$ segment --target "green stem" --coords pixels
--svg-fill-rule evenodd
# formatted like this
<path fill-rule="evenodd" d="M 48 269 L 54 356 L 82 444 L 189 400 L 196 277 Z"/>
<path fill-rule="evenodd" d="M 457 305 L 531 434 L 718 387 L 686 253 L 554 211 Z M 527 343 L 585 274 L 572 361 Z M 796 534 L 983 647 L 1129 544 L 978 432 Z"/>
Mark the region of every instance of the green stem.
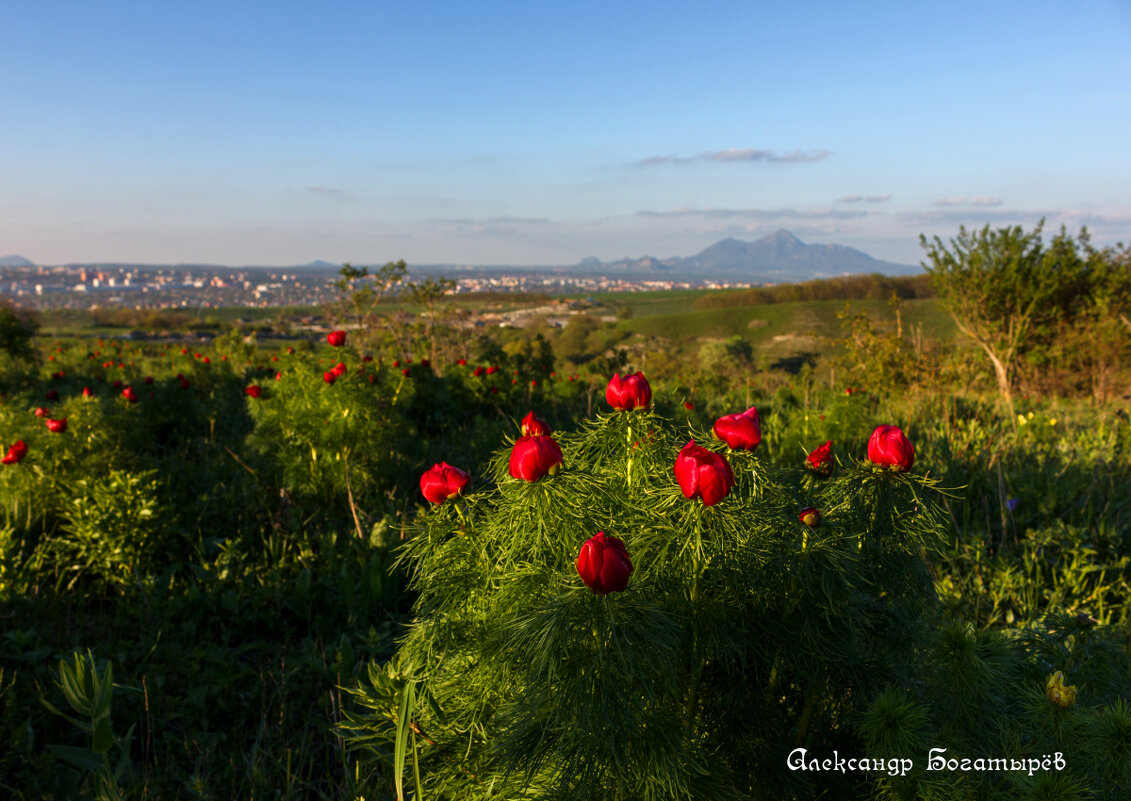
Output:
<path fill-rule="evenodd" d="M 630 418 L 626 429 L 627 433 L 627 465 L 626 480 L 629 487 L 631 487 L 632 481 L 632 468 L 633 464 L 632 447 L 632 431 L 631 420 Z M 630 412 L 625 412 L 625 414 L 630 414 Z"/>
<path fill-rule="evenodd" d="M 817 702 L 820 686 L 816 679 L 812 679 L 810 683 L 808 690 L 806 694 L 805 702 L 799 722 L 797 736 L 795 744 L 799 746 L 805 742 Z"/>
<path fill-rule="evenodd" d="M 698 698 L 698 684 L 705 664 L 699 654 L 698 619 L 696 606 L 699 596 L 700 581 L 704 567 L 701 559 L 702 545 L 701 516 L 702 508 L 700 508 L 696 519 L 695 534 L 695 548 L 693 556 L 693 578 L 689 596 L 690 604 L 690 619 L 692 628 L 691 657 L 692 665 L 689 678 L 689 684 L 684 709 L 684 720 L 689 733 L 694 734 L 695 716 Z"/>

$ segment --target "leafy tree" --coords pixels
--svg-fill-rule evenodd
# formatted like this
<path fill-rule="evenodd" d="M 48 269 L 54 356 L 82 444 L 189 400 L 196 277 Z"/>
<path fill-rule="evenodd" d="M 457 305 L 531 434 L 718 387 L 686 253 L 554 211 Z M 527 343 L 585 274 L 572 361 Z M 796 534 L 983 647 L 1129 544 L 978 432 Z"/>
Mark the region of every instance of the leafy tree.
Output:
<path fill-rule="evenodd" d="M 32 346 L 32 340 L 38 328 L 38 322 L 33 316 L 6 303 L 2 303 L 0 307 L 0 351 L 4 351 L 13 358 L 27 362 L 35 360 L 35 352 Z"/>
<path fill-rule="evenodd" d="M 1087 286 L 1088 271 L 1094 255 L 1084 229 L 1075 241 L 1063 229 L 1045 249 L 1041 235 L 1043 221 L 1029 234 L 1019 226 L 991 230 L 989 225 L 974 233 L 961 226 L 959 236 L 946 245 L 937 235 L 932 241 L 921 235 L 920 241 L 928 256 L 924 267 L 930 272 L 935 288 L 961 333 L 980 347 L 991 361 L 1002 398 L 1012 408 L 1012 386 L 1020 359 L 1026 350 L 1047 336 L 1059 320 L 1073 317 Z"/>

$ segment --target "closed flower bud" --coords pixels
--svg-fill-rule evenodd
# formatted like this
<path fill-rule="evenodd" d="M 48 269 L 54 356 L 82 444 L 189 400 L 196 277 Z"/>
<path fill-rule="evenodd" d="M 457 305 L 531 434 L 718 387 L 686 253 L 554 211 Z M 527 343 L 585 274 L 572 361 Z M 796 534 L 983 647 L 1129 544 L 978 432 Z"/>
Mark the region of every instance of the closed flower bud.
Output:
<path fill-rule="evenodd" d="M 444 461 L 433 466 L 422 475 L 420 481 L 421 492 L 428 501 L 434 504 L 441 504 L 450 499 L 454 498 L 462 492 L 469 480 L 468 474 L 458 468 L 448 465 Z"/>
<path fill-rule="evenodd" d="M 20 440 L 10 446 L 5 456 L 0 459 L 0 463 L 5 464 L 15 464 L 22 460 L 28 452 L 28 448 L 24 441 Z"/>
<path fill-rule="evenodd" d="M 649 383 L 640 371 L 622 378 L 616 373 L 606 387 L 606 400 L 616 411 L 628 411 L 649 406 L 651 401 L 652 395 Z"/>
<path fill-rule="evenodd" d="M 731 467 L 722 456 L 699 446 L 693 440 L 683 447 L 675 460 L 674 469 L 675 478 L 686 498 L 700 498 L 705 506 L 711 506 L 724 498 L 735 484 L 735 480 Z"/>
<path fill-rule="evenodd" d="M 867 454 L 869 460 L 878 465 L 891 468 L 900 472 L 906 472 L 913 466 L 915 458 L 913 445 L 898 426 L 880 425 L 874 431 L 868 443 Z"/>
<path fill-rule="evenodd" d="M 346 341 L 346 332 L 339 330 L 331 331 L 327 336 L 327 340 L 328 344 L 334 347 L 340 347 L 345 345 Z"/>
<path fill-rule="evenodd" d="M 831 474 L 833 467 L 833 461 L 831 453 L 831 440 L 819 446 L 807 455 L 807 465 L 809 469 L 821 476 L 827 476 Z"/>
<path fill-rule="evenodd" d="M 577 559 L 577 570 L 584 583 L 597 594 L 606 595 L 612 592 L 621 592 L 626 588 L 629 578 L 634 569 L 625 546 L 620 539 L 608 536 L 602 531 L 583 544 Z"/>
<path fill-rule="evenodd" d="M 1065 708 L 1074 705 L 1077 693 L 1075 685 L 1069 686 L 1064 685 L 1065 678 L 1063 672 L 1057 671 L 1048 678 L 1046 685 L 1046 696 L 1056 707 Z"/>
<path fill-rule="evenodd" d="M 820 525 L 821 521 L 821 516 L 819 510 L 814 507 L 806 507 L 799 512 L 799 520 L 804 524 L 811 527 L 816 527 Z"/>
<path fill-rule="evenodd" d="M 530 411 L 522 421 L 521 426 L 521 432 L 523 437 L 534 436 L 548 436 L 552 434 L 552 430 L 548 424 L 543 420 L 534 415 L 533 411 Z"/>
<path fill-rule="evenodd" d="M 740 450 L 753 451 L 761 441 L 760 419 L 756 407 L 752 407 L 744 412 L 725 416 L 718 419 L 714 426 L 714 433 L 720 440 L 724 441 L 731 450 Z"/>
<path fill-rule="evenodd" d="M 63 418 L 59 419 L 47 419 L 45 422 L 48 430 L 53 433 L 64 433 L 67 429 L 67 418 Z"/>
<path fill-rule="evenodd" d="M 555 475 L 560 467 L 563 457 L 560 447 L 551 436 L 523 436 L 516 441 L 509 460 L 509 473 L 514 478 L 533 482 L 539 480 L 548 474 Z"/>
<path fill-rule="evenodd" d="M 259 398 L 262 393 L 262 388 L 257 385 L 251 385 L 245 388 L 245 393 L 252 398 Z"/>

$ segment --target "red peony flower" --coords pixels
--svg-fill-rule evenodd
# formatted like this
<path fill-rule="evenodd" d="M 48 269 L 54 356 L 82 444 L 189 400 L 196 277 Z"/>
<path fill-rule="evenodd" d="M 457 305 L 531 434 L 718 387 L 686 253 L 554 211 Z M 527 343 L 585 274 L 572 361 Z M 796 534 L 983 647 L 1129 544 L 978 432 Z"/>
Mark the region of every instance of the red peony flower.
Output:
<path fill-rule="evenodd" d="M 399 368 L 401 364 L 400 360 L 398 359 L 394 359 L 392 363 L 393 368 Z"/>
<path fill-rule="evenodd" d="M 373 356 L 369 355 L 366 355 L 362 357 L 362 361 L 366 363 L 371 363 L 373 360 Z"/>
<path fill-rule="evenodd" d="M 714 433 L 720 440 L 724 441 L 731 450 L 741 450 L 752 451 L 756 449 L 761 440 L 760 418 L 756 407 L 751 407 L 744 412 L 725 416 L 718 419 L 714 426 Z"/>
<path fill-rule="evenodd" d="M 26 455 L 28 451 L 28 446 L 21 440 L 19 440 L 10 446 L 5 456 L 0 459 L 0 463 L 5 464 L 15 464 L 21 461 Z"/>
<path fill-rule="evenodd" d="M 478 377 L 482 376 L 486 370 L 481 366 L 477 366 L 473 371 L 473 376 Z"/>
<path fill-rule="evenodd" d="M 685 409 L 688 410 L 693 410 L 694 406 L 692 402 L 688 401 L 683 404 Z"/>
<path fill-rule="evenodd" d="M 283 375 L 281 371 L 278 371 L 275 376 L 275 380 L 277 381 L 282 379 Z"/>
<path fill-rule="evenodd" d="M 64 433 L 67 429 L 67 418 L 63 418 L 59 419 L 47 419 L 45 422 L 48 430 L 53 433 Z"/>
<path fill-rule="evenodd" d="M 454 498 L 462 492 L 469 480 L 468 473 L 442 462 L 433 466 L 422 475 L 420 481 L 421 492 L 428 501 L 437 505 Z"/>
<path fill-rule="evenodd" d="M 340 377 L 346 373 L 347 369 L 344 363 L 340 362 L 332 368 L 330 372 L 334 373 L 336 377 Z"/>
<path fill-rule="evenodd" d="M 340 347 L 345 345 L 346 341 L 346 332 L 339 330 L 331 331 L 327 336 L 327 340 L 328 344 L 334 347 Z"/>
<path fill-rule="evenodd" d="M 120 380 L 115 380 L 112 385 L 112 388 L 116 390 L 119 389 L 123 388 L 123 382 Z"/>
<path fill-rule="evenodd" d="M 500 368 L 496 365 L 492 366 L 489 366 L 486 371 L 487 375 L 492 375 L 499 371 Z"/>
<path fill-rule="evenodd" d="M 46 392 L 45 398 L 50 401 L 55 401 L 59 400 L 59 394 L 57 390 L 51 389 Z"/>
<path fill-rule="evenodd" d="M 122 390 L 122 395 L 130 405 L 138 402 L 138 398 L 134 390 L 129 385 Z"/>
<path fill-rule="evenodd" d="M 816 527 L 820 525 L 821 521 L 821 516 L 819 510 L 814 507 L 806 507 L 799 512 L 799 520 L 804 524 L 811 527 Z"/>
<path fill-rule="evenodd" d="M 205 356 L 202 360 L 203 365 L 204 364 L 210 364 L 210 357 Z"/>
<path fill-rule="evenodd" d="M 606 400 L 615 409 L 619 411 L 628 411 L 638 408 L 645 408 L 650 404 L 652 395 L 650 387 L 642 372 L 639 371 L 622 379 L 617 373 L 609 382 L 606 391 Z"/>
<path fill-rule="evenodd" d="M 913 445 L 898 426 L 880 425 L 875 429 L 868 442 L 867 455 L 869 460 L 878 465 L 892 468 L 899 472 L 905 472 L 910 470 L 914 463 L 915 458 Z"/>
<path fill-rule="evenodd" d="M 258 385 L 251 385 L 245 388 L 245 393 L 249 396 L 253 398 L 259 398 L 262 393 L 262 388 Z"/>
<path fill-rule="evenodd" d="M 536 481 L 548 474 L 555 475 L 560 467 L 563 457 L 560 447 L 551 436 L 523 436 L 516 441 L 509 460 L 509 473 L 514 478 L 529 481 Z"/>
<path fill-rule="evenodd" d="M 332 385 L 337 380 L 338 376 L 335 372 L 331 371 L 325 371 L 323 378 L 326 384 Z"/>
<path fill-rule="evenodd" d="M 421 359 L 420 363 L 422 367 L 429 368 L 430 366 L 430 360 L 426 358 L 422 359 Z"/>
<path fill-rule="evenodd" d="M 634 569 L 625 546 L 621 540 L 607 535 L 602 531 L 583 544 L 577 559 L 577 570 L 584 583 L 596 593 L 604 595 L 625 590 L 630 576 Z"/>
<path fill-rule="evenodd" d="M 38 417 L 46 417 L 50 415 L 49 409 L 42 407 L 37 407 L 33 413 Z"/>
<path fill-rule="evenodd" d="M 93 397 L 94 392 L 88 387 L 84 387 L 82 393 L 82 398 L 88 398 Z"/>
<path fill-rule="evenodd" d="M 809 468 L 820 475 L 827 476 L 831 473 L 833 466 L 833 461 L 831 453 L 831 440 L 816 448 L 808 454 L 807 459 Z"/>
<path fill-rule="evenodd" d="M 724 457 L 697 445 L 691 440 L 680 452 L 675 461 L 674 474 L 686 498 L 700 498 L 705 506 L 711 506 L 724 498 L 735 484 L 735 479 L 731 469 Z"/>
<path fill-rule="evenodd" d="M 523 419 L 521 425 L 521 432 L 523 437 L 534 436 L 548 436 L 552 434 L 552 430 L 548 424 L 531 411 Z"/>
<path fill-rule="evenodd" d="M 461 358 L 457 360 L 456 364 L 460 366 L 466 366 L 467 362 L 466 359 Z"/>
<path fill-rule="evenodd" d="M 288 355 L 292 355 L 295 351 L 293 347 L 288 347 L 286 351 Z"/>
<path fill-rule="evenodd" d="M 403 376 L 407 377 L 411 374 L 409 369 L 407 368 L 406 368 L 401 371 Z"/>

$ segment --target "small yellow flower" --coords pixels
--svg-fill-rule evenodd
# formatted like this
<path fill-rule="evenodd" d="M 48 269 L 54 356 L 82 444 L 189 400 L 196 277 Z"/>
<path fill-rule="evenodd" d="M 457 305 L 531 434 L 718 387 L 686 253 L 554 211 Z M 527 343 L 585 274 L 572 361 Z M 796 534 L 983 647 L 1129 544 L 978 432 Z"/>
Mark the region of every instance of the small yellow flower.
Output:
<path fill-rule="evenodd" d="M 1057 422 L 1058 421 L 1054 418 L 1049 420 L 1049 425 L 1051 426 L 1055 426 Z"/>
<path fill-rule="evenodd" d="M 1028 419 L 1032 419 L 1034 415 L 1034 412 L 1032 411 L 1031 410 L 1028 414 Z"/>
<path fill-rule="evenodd" d="M 1057 671 L 1048 678 L 1046 685 L 1046 695 L 1052 703 L 1061 708 L 1066 708 L 1074 704 L 1076 697 L 1077 691 L 1074 685 L 1068 686 L 1064 685 L 1065 678 L 1063 672 Z"/>
<path fill-rule="evenodd" d="M 1027 423 L 1027 419 L 1023 414 L 1019 414 L 1018 417 L 1018 422 L 1020 425 L 1024 425 Z"/>

